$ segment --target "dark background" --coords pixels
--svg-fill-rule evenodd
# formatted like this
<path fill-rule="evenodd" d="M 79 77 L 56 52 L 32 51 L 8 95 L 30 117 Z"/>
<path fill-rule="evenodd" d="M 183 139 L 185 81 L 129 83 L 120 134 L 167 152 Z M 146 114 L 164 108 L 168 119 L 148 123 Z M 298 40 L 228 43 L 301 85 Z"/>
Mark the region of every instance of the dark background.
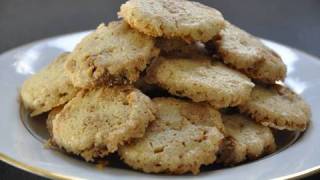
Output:
<path fill-rule="evenodd" d="M 109 0 L 0 0 L 0 53 L 20 45 L 47 37 L 84 30 L 93 29 L 101 22 L 106 22 L 117 19 L 117 12 L 121 3 L 125 1 Z M 300 49 L 316 56 L 320 57 L 320 0 L 271 0 L 267 1 L 263 0 L 243 0 L 239 1 L 231 0 L 201 0 L 201 2 L 214 7 L 222 11 L 226 19 L 257 36 L 272 40 Z M 5 179 L 41 179 L 40 177 L 27 173 L 0 162 L 0 180 Z M 320 174 L 312 178 L 320 178 Z"/>

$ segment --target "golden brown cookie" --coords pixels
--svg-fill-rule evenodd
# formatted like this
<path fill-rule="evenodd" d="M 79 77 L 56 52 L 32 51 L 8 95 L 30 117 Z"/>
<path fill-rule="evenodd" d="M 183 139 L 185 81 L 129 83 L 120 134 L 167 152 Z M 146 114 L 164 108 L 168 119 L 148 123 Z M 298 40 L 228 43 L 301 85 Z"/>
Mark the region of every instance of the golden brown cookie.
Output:
<path fill-rule="evenodd" d="M 242 115 L 238 114 L 234 114 L 232 115 L 222 115 L 223 123 L 225 127 L 225 135 L 226 137 L 222 146 L 219 152 L 219 157 L 218 161 L 226 165 L 232 165 L 237 164 L 246 160 L 247 159 L 256 159 L 266 154 L 270 154 L 276 150 L 276 145 L 274 137 L 270 128 L 261 125 L 256 123 L 250 119 Z"/>
<path fill-rule="evenodd" d="M 65 103 L 75 96 L 78 91 L 72 84 L 63 68 L 69 53 L 63 53 L 53 61 L 53 62 L 36 74 L 32 76 L 23 83 L 20 94 L 21 94 L 21 99 L 26 109 L 30 110 L 32 116 L 38 115 L 44 112 L 46 112 L 57 106 L 61 105 Z"/>
<path fill-rule="evenodd" d="M 115 22 L 112 22 L 107 25 L 102 24 L 92 33 L 87 36 L 78 44 L 69 57 L 66 66 L 67 71 L 74 85 L 82 88 L 86 88 L 101 84 L 109 85 L 130 83 L 136 81 L 139 77 L 140 72 L 144 70 L 152 58 L 158 55 L 159 51 L 155 46 L 153 38 L 149 37 L 130 28 L 125 22 L 119 21 Z"/>
<path fill-rule="evenodd" d="M 224 30 L 220 31 L 220 33 L 215 38 L 214 42 L 218 53 L 222 58 L 225 63 L 243 72 L 251 78 L 267 83 L 273 83 L 278 80 L 283 80 L 286 76 L 286 67 L 282 60 L 280 56 L 272 50 L 267 47 L 258 39 L 247 32 L 229 23 L 225 23 L 227 24 Z"/>
<path fill-rule="evenodd" d="M 131 87 L 115 87 L 111 88 L 101 87 L 86 91 L 82 91 L 74 98 L 65 105 L 63 109 L 52 121 L 52 125 L 53 141 L 60 147 L 70 153 L 82 156 L 87 161 L 92 161 L 94 158 L 103 157 L 113 152 L 117 151 L 118 147 L 133 138 L 142 137 L 148 124 L 155 119 L 154 115 L 155 111 L 152 101 L 138 90 Z"/>
<path fill-rule="evenodd" d="M 189 41 L 201 41 L 205 42 L 213 38 L 224 26 L 224 19 L 221 13 L 215 9 L 196 2 L 181 0 L 130 0 L 121 6 L 119 14 L 130 26 L 150 36 L 156 37 L 179 38 Z"/>
<path fill-rule="evenodd" d="M 223 138 L 221 131 L 224 128 L 222 124 L 219 112 L 207 104 L 193 103 L 188 101 L 171 98 L 157 98 L 153 100 L 158 110 L 155 121 L 149 126 L 145 135 L 143 138 L 134 140 L 131 144 L 122 146 L 119 150 L 119 153 L 124 162 L 133 168 L 149 173 L 159 173 L 164 172 L 172 174 L 181 174 L 191 172 L 195 174 L 199 173 L 199 169 L 201 165 L 205 165 L 213 163 L 216 159 L 215 155 L 218 150 Z"/>
<path fill-rule="evenodd" d="M 309 106 L 307 105 L 301 97 L 288 88 L 284 86 L 276 84 L 272 86 L 267 87 L 262 85 L 256 85 L 252 92 L 250 101 L 240 107 L 240 110 L 245 113 L 252 117 L 255 121 L 260 123 L 263 125 L 281 130 L 285 129 L 293 131 L 304 131 L 306 128 L 309 122 L 311 114 Z"/>
<path fill-rule="evenodd" d="M 201 56 L 202 57 L 182 58 L 172 58 L 160 57 L 153 62 L 147 70 L 147 74 L 145 78 L 147 83 L 155 84 L 167 90 L 174 95 L 186 97 L 190 98 L 196 102 L 208 101 L 212 105 L 217 108 L 232 106 L 236 106 L 244 103 L 249 99 L 251 91 L 254 85 L 246 76 L 234 70 L 227 67 L 221 63 L 215 60 L 211 60 L 210 58 Z"/>

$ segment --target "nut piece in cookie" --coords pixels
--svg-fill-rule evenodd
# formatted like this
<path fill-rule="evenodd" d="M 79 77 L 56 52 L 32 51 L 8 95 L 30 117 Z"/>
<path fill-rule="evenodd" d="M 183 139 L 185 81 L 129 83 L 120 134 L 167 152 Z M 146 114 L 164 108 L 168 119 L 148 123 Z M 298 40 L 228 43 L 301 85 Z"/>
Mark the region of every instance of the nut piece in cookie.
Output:
<path fill-rule="evenodd" d="M 61 112 L 56 115 L 52 122 L 52 139 L 56 145 L 70 153 L 82 156 L 87 161 L 92 161 L 96 158 L 103 157 L 118 150 L 118 147 L 133 138 L 142 137 L 148 124 L 155 119 L 155 110 L 152 101 L 138 90 L 131 87 L 101 87 L 86 91 L 82 91 L 77 94 L 77 96 L 67 103 Z"/>
<path fill-rule="evenodd" d="M 119 153 L 124 162 L 133 168 L 149 173 L 159 173 L 163 172 L 173 174 L 181 174 L 191 172 L 195 174 L 199 173 L 199 169 L 201 165 L 207 165 L 213 163 L 216 159 L 215 155 L 218 151 L 220 145 L 224 136 L 221 132 L 224 128 L 221 120 L 220 113 L 209 105 L 204 103 L 193 103 L 188 101 L 171 98 L 155 98 L 153 101 L 158 109 L 156 116 L 156 120 L 152 122 L 148 128 L 144 137 L 133 141 L 129 144 L 119 148 Z"/>
<path fill-rule="evenodd" d="M 250 79 L 241 73 L 229 68 L 216 60 L 213 60 L 208 57 L 202 56 L 187 58 L 178 58 L 160 57 L 153 62 L 147 70 L 147 74 L 145 78 L 147 83 L 155 84 L 167 90 L 171 93 L 175 95 L 189 98 L 196 102 L 208 101 L 212 105 L 217 108 L 232 106 L 236 106 L 244 103 L 249 99 L 251 91 L 254 86 Z"/>
<path fill-rule="evenodd" d="M 233 165 L 244 161 L 247 159 L 256 159 L 266 154 L 270 154 L 276 150 L 276 146 L 274 137 L 270 128 L 261 125 L 256 123 L 243 115 L 237 114 L 232 115 L 222 115 L 223 123 L 225 127 L 225 135 L 226 137 L 223 143 L 222 147 L 219 152 L 219 156 L 218 161 L 226 165 Z"/>
<path fill-rule="evenodd" d="M 63 53 L 53 61 L 53 62 L 36 74 L 32 76 L 23 83 L 20 94 L 24 106 L 31 112 L 31 116 L 35 116 L 48 111 L 55 107 L 56 107 L 65 103 L 75 96 L 78 91 L 78 89 L 73 86 L 66 73 L 63 67 L 69 54 L 70 53 Z"/>
<path fill-rule="evenodd" d="M 272 50 L 267 47 L 258 39 L 250 34 L 239 28 L 234 25 L 227 23 L 225 29 L 221 31 L 214 39 L 215 47 L 218 53 L 222 58 L 225 63 L 243 72 L 251 78 L 267 83 L 273 83 L 278 80 L 283 80 L 286 76 L 286 67 L 281 58 L 281 57 Z"/>
<path fill-rule="evenodd" d="M 130 26 L 150 36 L 156 37 L 175 38 L 180 38 L 189 42 L 192 41 L 199 41 L 206 42 L 214 37 L 225 25 L 224 19 L 221 13 L 215 9 L 204 5 L 200 3 L 184 0 L 130 0 L 121 6 L 119 14 Z"/>
<path fill-rule="evenodd" d="M 158 56 L 159 50 L 155 46 L 154 39 L 132 29 L 123 21 L 118 21 L 116 22 L 112 22 L 107 25 L 102 24 L 93 32 L 87 36 L 78 44 L 69 57 L 65 67 L 74 85 L 83 88 L 89 88 L 96 85 L 103 84 L 109 85 L 116 84 L 124 84 L 136 81 L 139 77 L 140 72 L 144 70 L 152 58 Z"/>
<path fill-rule="evenodd" d="M 288 88 L 282 85 L 276 84 L 271 86 L 256 85 L 252 92 L 250 101 L 245 104 L 240 106 L 240 110 L 244 113 L 249 115 L 253 119 L 257 122 L 262 124 L 262 125 L 270 127 L 281 130 L 300 131 L 304 131 L 306 128 L 309 122 L 311 114 L 309 106 L 307 105 L 301 97 Z"/>

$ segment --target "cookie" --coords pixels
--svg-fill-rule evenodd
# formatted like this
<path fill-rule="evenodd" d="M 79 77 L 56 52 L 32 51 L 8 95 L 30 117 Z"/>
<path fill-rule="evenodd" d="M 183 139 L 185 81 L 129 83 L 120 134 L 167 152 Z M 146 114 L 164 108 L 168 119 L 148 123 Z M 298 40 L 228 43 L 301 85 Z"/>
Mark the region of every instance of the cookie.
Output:
<path fill-rule="evenodd" d="M 192 41 L 200 41 L 205 42 L 213 38 L 225 25 L 224 19 L 221 13 L 215 9 L 196 2 L 181 0 L 130 0 L 121 6 L 119 14 L 130 26 L 150 36 L 156 37 L 175 38 L 180 38 L 189 42 Z"/>
<path fill-rule="evenodd" d="M 227 67 L 216 60 L 201 56 L 202 57 L 184 58 L 172 58 L 160 57 L 152 63 L 150 67 L 147 69 L 147 73 L 145 78 L 147 83 L 155 84 L 167 90 L 172 94 L 183 97 L 187 97 L 196 102 L 208 101 L 212 105 L 217 108 L 232 106 L 236 106 L 244 103 L 249 99 L 251 91 L 254 85 L 246 76 L 234 70 Z"/>
<path fill-rule="evenodd" d="M 250 101 L 240 107 L 240 109 L 243 113 L 247 114 L 252 117 L 255 121 L 262 124 L 262 125 L 270 127 L 281 130 L 300 131 L 304 131 L 308 125 L 311 114 L 309 106 L 307 105 L 301 97 L 288 88 L 282 85 L 276 84 L 277 85 L 270 86 L 256 85 L 252 92 Z"/>
<path fill-rule="evenodd" d="M 56 116 L 63 108 L 63 106 L 59 106 L 54 108 L 49 112 L 46 122 L 46 124 L 49 135 L 49 137 L 52 137 L 52 121 Z"/>
<path fill-rule="evenodd" d="M 220 32 L 215 38 L 214 42 L 218 53 L 222 58 L 225 63 L 243 72 L 251 78 L 267 83 L 273 83 L 278 80 L 283 80 L 286 76 L 286 67 L 282 60 L 280 56 L 272 50 L 267 47 L 258 39 L 247 32 L 227 22 L 225 29 Z"/>
<path fill-rule="evenodd" d="M 70 55 L 67 63 L 65 67 L 74 85 L 83 88 L 88 88 L 102 84 L 106 85 L 121 84 L 127 84 L 136 81 L 139 77 L 140 72 L 144 70 L 152 58 L 158 55 L 159 51 L 155 46 L 153 38 L 149 37 L 130 28 L 125 22 L 118 21 L 116 22 L 112 22 L 107 25 L 101 24 L 95 31 L 84 38 L 76 47 Z"/>
<path fill-rule="evenodd" d="M 120 147 L 118 152 L 125 163 L 135 169 L 150 173 L 160 173 L 181 174 L 191 172 L 195 174 L 199 173 L 199 169 L 201 165 L 207 165 L 213 163 L 216 159 L 215 155 L 218 150 L 224 136 L 221 132 L 224 128 L 221 120 L 220 113 L 207 104 L 193 103 L 188 101 L 171 98 L 155 98 L 153 100 L 158 110 L 156 116 L 156 120 L 152 122 L 148 128 L 144 137 L 140 139 L 135 140 L 130 144 Z"/>
<path fill-rule="evenodd" d="M 218 161 L 226 165 L 234 165 L 249 159 L 251 160 L 256 159 L 266 154 L 270 154 L 276 150 L 276 145 L 274 137 L 272 131 L 268 128 L 256 123 L 250 119 L 242 115 L 238 114 L 231 115 L 222 115 L 223 123 L 225 127 L 225 135 L 226 137 L 222 146 L 219 152 L 219 156 Z"/>
<path fill-rule="evenodd" d="M 180 39 L 172 39 L 158 38 L 156 41 L 156 45 L 160 50 L 160 55 L 164 56 L 183 57 L 189 57 L 197 55 L 204 55 L 202 56 L 209 55 L 209 54 L 206 49 L 204 44 L 200 42 L 198 42 L 188 43 Z"/>
<path fill-rule="evenodd" d="M 57 145 L 59 147 L 70 153 L 82 156 L 87 161 L 93 161 L 95 158 L 104 157 L 111 153 L 117 151 L 118 147 L 133 138 L 142 137 L 148 124 L 155 119 L 154 115 L 155 111 L 152 101 L 138 90 L 131 87 L 101 87 L 86 91 L 82 91 L 77 94 L 77 96 L 67 103 L 62 110 L 52 121 L 52 126 L 53 140 Z"/>
<path fill-rule="evenodd" d="M 71 82 L 63 68 L 67 58 L 69 55 L 68 53 L 64 53 L 56 58 L 53 62 L 36 74 L 32 76 L 23 83 L 20 94 L 24 106 L 30 111 L 30 115 L 33 116 L 46 112 L 57 106 L 61 105 L 65 103 L 75 96 L 79 90 L 73 86 Z"/>

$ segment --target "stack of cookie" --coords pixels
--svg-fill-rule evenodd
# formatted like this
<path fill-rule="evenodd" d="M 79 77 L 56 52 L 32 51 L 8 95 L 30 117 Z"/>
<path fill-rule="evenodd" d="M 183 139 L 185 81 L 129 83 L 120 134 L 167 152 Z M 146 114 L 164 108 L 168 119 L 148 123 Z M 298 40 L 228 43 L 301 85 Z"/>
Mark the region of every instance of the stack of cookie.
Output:
<path fill-rule="evenodd" d="M 99 158 L 104 158 L 117 151 L 122 160 L 132 168 L 149 173 L 161 173 L 180 174 L 190 172 L 198 174 L 201 166 L 216 163 L 227 165 L 233 165 L 249 159 L 256 159 L 276 150 L 275 138 L 271 129 L 295 131 L 305 131 L 310 117 L 310 111 L 308 106 L 301 98 L 282 83 L 286 76 L 286 67 L 280 56 L 266 46 L 255 37 L 225 20 L 220 12 L 213 8 L 194 2 L 183 0 L 130 0 L 121 6 L 119 14 L 122 20 L 101 25 L 81 41 L 72 52 L 62 54 L 47 67 L 24 82 L 21 91 L 21 95 L 24 106 L 29 110 L 32 117 L 50 111 L 47 121 L 52 143 L 67 152 L 81 156 L 87 161 L 93 161 Z"/>

